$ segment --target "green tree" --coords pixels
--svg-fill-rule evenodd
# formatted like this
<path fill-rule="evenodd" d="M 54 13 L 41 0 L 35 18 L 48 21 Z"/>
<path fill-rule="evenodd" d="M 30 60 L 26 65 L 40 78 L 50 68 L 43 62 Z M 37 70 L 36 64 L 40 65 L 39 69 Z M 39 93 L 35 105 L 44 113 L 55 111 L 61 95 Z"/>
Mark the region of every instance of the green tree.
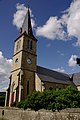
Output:
<path fill-rule="evenodd" d="M 5 92 L 1 92 L 0 95 L 0 106 L 4 106 L 5 104 L 5 97 L 6 93 Z"/>
<path fill-rule="evenodd" d="M 76 88 L 76 87 L 69 86 L 64 89 L 58 90 L 57 91 L 55 90 L 48 90 L 43 92 L 39 92 L 38 90 L 38 92 L 34 91 L 33 93 L 28 96 L 26 100 L 21 102 L 16 105 L 21 108 L 21 107 L 25 109 L 28 108 L 30 108 L 36 111 L 43 108 L 46 109 L 51 110 L 53 111 L 58 110 L 58 111 L 65 108 L 75 108 L 80 107 L 80 93 Z"/>

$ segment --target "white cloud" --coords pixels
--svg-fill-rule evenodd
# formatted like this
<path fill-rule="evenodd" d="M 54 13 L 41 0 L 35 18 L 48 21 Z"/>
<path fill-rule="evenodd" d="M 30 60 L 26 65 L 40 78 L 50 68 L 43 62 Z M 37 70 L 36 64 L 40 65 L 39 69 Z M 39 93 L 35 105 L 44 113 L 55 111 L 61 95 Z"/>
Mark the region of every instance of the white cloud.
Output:
<path fill-rule="evenodd" d="M 62 56 L 64 56 L 64 52 L 63 54 L 62 52 L 58 50 L 57 53 L 61 55 Z"/>
<path fill-rule="evenodd" d="M 69 60 L 68 63 L 69 67 L 75 67 L 77 63 L 76 61 L 77 55 L 72 55 Z"/>
<path fill-rule="evenodd" d="M 65 71 L 63 67 L 54 69 L 53 70 L 64 73 Z"/>
<path fill-rule="evenodd" d="M 49 43 L 45 46 L 48 48 L 52 47 L 51 46 L 51 43 Z"/>
<path fill-rule="evenodd" d="M 5 89 L 8 85 L 9 81 L 9 77 L 12 65 L 12 60 L 10 59 L 4 58 L 4 57 L 1 51 L 0 52 L 0 91 L 5 91 Z"/>
<path fill-rule="evenodd" d="M 14 24 L 17 28 L 18 30 L 21 26 L 22 27 L 23 22 L 25 18 L 25 16 L 27 12 L 28 8 L 24 6 L 26 5 L 18 3 L 17 2 L 16 9 L 16 13 L 14 13 L 13 20 L 13 26 Z M 35 26 L 35 22 L 32 18 L 31 21 L 32 27 L 34 27 Z M 32 12 L 30 8 L 31 17 L 34 17 L 34 14 L 33 16 Z"/>
<path fill-rule="evenodd" d="M 54 40 L 55 38 L 58 39 L 62 39 L 62 40 L 66 38 L 65 33 L 63 30 L 63 28 L 61 24 L 61 23 L 60 19 L 59 21 L 57 17 L 50 17 L 45 24 L 45 26 L 44 24 L 41 28 L 41 26 L 37 28 L 36 33 L 37 36 L 42 36 L 49 39 Z"/>
<path fill-rule="evenodd" d="M 36 25 L 35 20 L 31 19 L 31 24 L 33 29 Z"/>
<path fill-rule="evenodd" d="M 69 8 L 63 12 L 63 13 L 60 19 L 59 20 L 57 16 L 50 17 L 43 26 L 38 27 L 36 31 L 36 35 L 38 36 L 42 36 L 48 38 L 46 39 L 54 40 L 56 39 L 61 40 L 68 41 L 66 40 L 71 40 L 72 37 L 75 37 L 77 39 L 77 43 L 76 41 L 75 46 L 80 46 L 80 30 L 79 26 L 80 20 L 80 0 L 73 0 L 73 2 L 71 3 Z M 65 27 L 65 32 L 64 30 Z"/>
<path fill-rule="evenodd" d="M 80 18 L 80 0 L 73 0 L 72 3 L 71 3 L 69 8 L 64 11 L 63 12 L 61 18 L 59 18 L 56 16 L 52 16 L 46 21 L 44 25 L 40 26 L 38 26 L 36 30 L 36 34 L 37 36 L 41 36 L 51 40 L 56 40 L 54 39 L 66 41 L 69 40 L 71 40 L 72 37 L 75 37 L 76 39 L 75 47 L 76 46 L 80 46 L 80 30 L 79 26 Z M 14 25 L 19 29 L 21 27 L 25 17 L 27 10 L 27 9 L 24 4 L 22 4 L 18 3 L 16 6 L 16 12 L 14 14 L 13 25 Z M 34 15 L 33 15 L 31 10 L 30 9 L 32 20 L 31 18 L 32 27 L 35 27 L 36 23 L 35 25 L 35 20 L 33 19 Z"/>
<path fill-rule="evenodd" d="M 77 41 L 75 44 L 75 46 L 80 46 L 80 31 L 79 27 L 80 17 L 80 0 L 73 0 L 73 2 L 71 3 L 69 8 L 63 12 L 63 13 L 60 19 L 59 20 L 57 16 L 52 16 L 47 20 L 43 26 L 41 26 L 37 27 L 36 31 L 36 35 L 38 36 L 42 36 L 46 38 L 51 40 L 55 40 L 56 39 L 65 41 L 70 40 L 70 37 L 76 37 Z M 22 24 L 24 20 L 27 10 L 27 9 L 24 4 L 17 3 L 16 8 L 16 13 L 14 13 L 13 20 L 13 25 L 15 25 L 18 29 L 23 26 L 22 25 Z M 35 20 L 33 19 L 34 15 L 33 15 L 31 10 L 30 9 L 32 19 L 31 20 L 32 26 L 33 28 L 36 24 L 35 25 Z M 67 30 L 65 31 L 64 32 L 64 27 Z"/>
<path fill-rule="evenodd" d="M 77 39 L 77 41 L 75 45 L 78 46 L 80 46 L 80 30 L 79 26 L 80 20 L 80 0 L 73 0 L 73 1 L 70 6 L 69 9 L 67 9 L 65 14 L 62 16 L 63 20 L 67 27 L 67 30 L 68 36 L 72 37 L 71 36 L 78 38 Z"/>

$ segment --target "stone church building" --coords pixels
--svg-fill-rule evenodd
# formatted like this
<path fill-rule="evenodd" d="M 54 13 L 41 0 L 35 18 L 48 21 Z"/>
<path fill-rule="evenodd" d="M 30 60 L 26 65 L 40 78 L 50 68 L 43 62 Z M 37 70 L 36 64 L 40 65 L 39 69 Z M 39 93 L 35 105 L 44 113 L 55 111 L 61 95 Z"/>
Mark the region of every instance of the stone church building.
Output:
<path fill-rule="evenodd" d="M 37 39 L 34 37 L 31 25 L 31 21 L 29 7 L 24 21 L 21 29 L 20 30 L 18 38 L 14 41 L 14 51 L 12 65 L 12 70 L 11 72 L 9 86 L 6 92 L 5 106 L 12 106 L 10 105 L 16 101 L 20 101 L 19 102 L 25 99 L 26 99 L 27 95 L 35 90 L 38 91 L 42 91 L 50 89 L 59 89 L 64 88 L 69 85 L 74 85 L 74 84 L 71 78 L 66 74 L 44 68 L 40 66 L 37 66 L 37 57 L 36 53 Z"/>

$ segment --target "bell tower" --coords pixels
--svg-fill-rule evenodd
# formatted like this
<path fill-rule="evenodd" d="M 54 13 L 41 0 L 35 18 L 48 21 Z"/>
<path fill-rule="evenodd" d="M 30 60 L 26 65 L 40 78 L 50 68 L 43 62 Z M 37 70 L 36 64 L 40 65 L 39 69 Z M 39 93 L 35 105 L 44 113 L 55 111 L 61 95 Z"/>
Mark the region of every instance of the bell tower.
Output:
<path fill-rule="evenodd" d="M 37 58 L 36 51 L 36 46 L 37 40 L 33 35 L 31 24 L 30 11 L 28 7 L 27 13 L 24 20 L 22 27 L 23 28 L 20 28 L 19 36 L 18 37 L 15 41 L 14 46 L 14 51 L 12 63 L 12 69 L 10 79 L 9 89 L 8 87 L 6 97 L 6 101 L 5 105 L 7 106 L 7 105 L 11 106 L 15 101 L 19 101 L 20 102 L 22 100 L 26 99 L 27 95 L 33 91 L 35 90 L 35 80 L 36 64 L 36 56 Z M 8 104 L 8 100 L 9 98 L 9 102 Z"/>

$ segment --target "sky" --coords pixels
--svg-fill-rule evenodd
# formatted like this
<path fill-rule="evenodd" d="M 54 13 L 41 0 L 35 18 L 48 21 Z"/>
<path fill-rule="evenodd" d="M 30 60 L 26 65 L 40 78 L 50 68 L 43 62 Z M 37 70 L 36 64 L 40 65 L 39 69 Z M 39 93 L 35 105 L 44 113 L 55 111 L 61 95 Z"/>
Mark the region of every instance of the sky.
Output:
<path fill-rule="evenodd" d="M 76 63 L 76 58 L 80 56 L 80 8 L 80 0 L 0 0 L 0 91 L 5 91 L 8 85 L 9 81 L 9 77 L 12 65 L 12 59 L 14 47 L 14 41 L 18 36 L 20 26 L 21 27 L 25 17 L 27 11 L 28 3 L 29 2 L 31 17 L 32 24 L 34 36 L 38 39 L 37 46 L 37 65 L 44 67 L 61 72 L 63 72 L 69 74 L 80 72 L 80 67 Z"/>

